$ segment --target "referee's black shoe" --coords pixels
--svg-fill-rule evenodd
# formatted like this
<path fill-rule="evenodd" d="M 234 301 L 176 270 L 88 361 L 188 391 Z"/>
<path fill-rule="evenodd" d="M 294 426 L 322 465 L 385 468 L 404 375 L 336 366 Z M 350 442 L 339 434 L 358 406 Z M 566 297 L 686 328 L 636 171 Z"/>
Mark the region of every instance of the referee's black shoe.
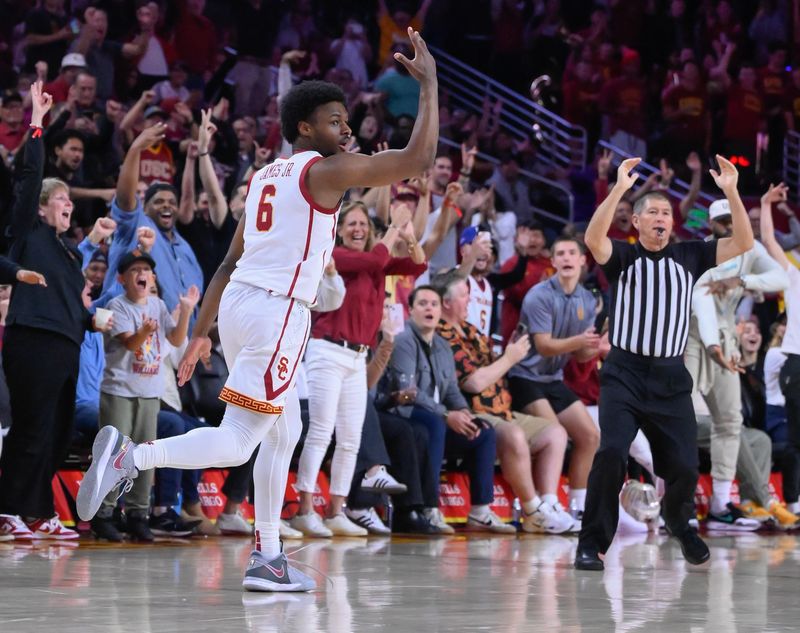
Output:
<path fill-rule="evenodd" d="M 598 571 L 604 570 L 604 563 L 599 557 L 599 553 L 590 549 L 579 547 L 577 550 L 574 565 L 575 569 L 579 570 Z"/>
<path fill-rule="evenodd" d="M 710 559 L 710 553 L 708 547 L 705 543 L 699 536 L 694 528 L 689 527 L 679 535 L 673 535 L 679 542 L 684 557 L 690 564 L 699 565 Z"/>

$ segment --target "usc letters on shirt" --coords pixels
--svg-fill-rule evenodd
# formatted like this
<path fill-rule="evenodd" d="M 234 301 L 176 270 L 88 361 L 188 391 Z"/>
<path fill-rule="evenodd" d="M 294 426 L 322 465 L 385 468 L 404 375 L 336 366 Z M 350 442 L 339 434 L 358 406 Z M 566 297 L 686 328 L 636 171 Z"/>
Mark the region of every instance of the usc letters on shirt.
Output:
<path fill-rule="evenodd" d="M 139 179 L 149 185 L 156 181 L 163 182 L 172 183 L 175 175 L 175 166 L 172 152 L 168 146 L 163 142 L 146 149 L 141 152 L 140 165 L 140 172 Z"/>

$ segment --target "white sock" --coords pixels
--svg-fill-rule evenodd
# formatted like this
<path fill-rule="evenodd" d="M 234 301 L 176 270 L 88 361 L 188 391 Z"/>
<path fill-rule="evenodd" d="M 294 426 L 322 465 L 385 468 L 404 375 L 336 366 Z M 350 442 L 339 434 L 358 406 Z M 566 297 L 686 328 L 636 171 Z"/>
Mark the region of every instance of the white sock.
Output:
<path fill-rule="evenodd" d="M 532 500 L 526 501 L 522 501 L 521 504 L 522 509 L 525 515 L 530 515 L 534 513 L 541 503 L 542 501 L 538 496 L 534 496 Z"/>
<path fill-rule="evenodd" d="M 159 516 L 165 513 L 168 507 L 164 506 L 154 506 L 152 512 L 153 516 Z"/>
<path fill-rule="evenodd" d="M 167 458 L 164 444 L 157 441 L 156 442 L 144 443 L 136 445 L 134 452 L 134 462 L 136 467 L 139 471 L 152 469 L 165 462 Z"/>
<path fill-rule="evenodd" d="M 473 505 L 469 513 L 473 517 L 477 519 L 482 519 L 487 518 L 490 512 L 490 509 L 489 505 Z"/>
<path fill-rule="evenodd" d="M 551 507 L 555 507 L 555 504 L 558 503 L 558 496 L 553 493 L 550 493 L 542 495 L 542 501 L 546 503 Z"/>
<path fill-rule="evenodd" d="M 796 514 L 800 513 L 800 501 L 796 501 L 796 502 L 789 503 L 788 506 L 789 510 L 794 514 Z"/>
<path fill-rule="evenodd" d="M 581 512 L 585 510 L 586 489 L 572 489 L 571 487 L 569 494 L 570 508 L 574 507 Z"/>
<path fill-rule="evenodd" d="M 255 522 L 255 549 L 261 552 L 264 557 L 269 561 L 277 557 L 280 553 L 279 523 Z"/>
<path fill-rule="evenodd" d="M 716 514 L 725 512 L 727 504 L 731 502 L 730 494 L 732 482 L 714 478 L 712 481 L 711 511 Z"/>

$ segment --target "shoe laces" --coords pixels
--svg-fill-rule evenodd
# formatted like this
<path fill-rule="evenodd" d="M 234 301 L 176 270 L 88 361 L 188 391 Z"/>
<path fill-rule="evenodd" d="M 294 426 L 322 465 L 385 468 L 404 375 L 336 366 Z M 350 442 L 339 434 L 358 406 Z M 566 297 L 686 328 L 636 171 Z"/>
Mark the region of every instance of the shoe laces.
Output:
<path fill-rule="evenodd" d="M 129 477 L 125 477 L 120 480 L 119 488 L 119 492 L 117 496 L 117 500 L 125 494 L 131 491 L 134 484 L 133 479 Z"/>
<path fill-rule="evenodd" d="M 294 550 L 289 554 L 283 553 L 287 560 L 291 562 L 293 566 L 307 568 L 323 578 L 330 584 L 331 588 L 335 587 L 332 579 L 317 568 L 310 564 L 304 563 L 293 558 L 292 556 L 309 547 L 311 547 L 311 542 Z M 282 549 L 282 542 L 281 547 Z"/>

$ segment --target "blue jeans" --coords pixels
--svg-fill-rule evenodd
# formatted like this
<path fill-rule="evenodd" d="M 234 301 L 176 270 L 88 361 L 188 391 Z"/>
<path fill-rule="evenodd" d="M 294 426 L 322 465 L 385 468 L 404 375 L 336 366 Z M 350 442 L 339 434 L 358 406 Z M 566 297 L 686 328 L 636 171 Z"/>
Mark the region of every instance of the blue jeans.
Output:
<path fill-rule="evenodd" d="M 438 481 L 442 463 L 446 454 L 448 458 L 462 458 L 470 479 L 470 492 L 473 505 L 484 505 L 491 504 L 493 500 L 493 488 L 494 466 L 496 455 L 496 437 L 494 428 L 485 423 L 481 424 L 480 434 L 472 440 L 451 430 L 441 416 L 426 409 L 415 406 L 409 419 L 410 424 L 425 427 L 429 436 L 429 461 L 433 481 Z"/>
<path fill-rule="evenodd" d="M 188 503 L 198 503 L 200 499 L 197 488 L 200 478 L 200 470 L 185 470 L 170 468 L 161 468 L 156 470 L 155 485 L 155 506 L 173 506 L 177 504 L 179 489 L 183 494 L 183 502 Z M 182 435 L 194 429 L 208 426 L 207 424 L 185 414 L 169 410 L 161 410 L 158 415 L 157 426 L 157 438 L 160 439 Z"/>
<path fill-rule="evenodd" d="M 88 403 L 83 402 L 76 403 L 74 416 L 73 441 L 82 436 L 86 438 L 90 443 L 98 432 L 99 408 L 99 403 Z"/>

